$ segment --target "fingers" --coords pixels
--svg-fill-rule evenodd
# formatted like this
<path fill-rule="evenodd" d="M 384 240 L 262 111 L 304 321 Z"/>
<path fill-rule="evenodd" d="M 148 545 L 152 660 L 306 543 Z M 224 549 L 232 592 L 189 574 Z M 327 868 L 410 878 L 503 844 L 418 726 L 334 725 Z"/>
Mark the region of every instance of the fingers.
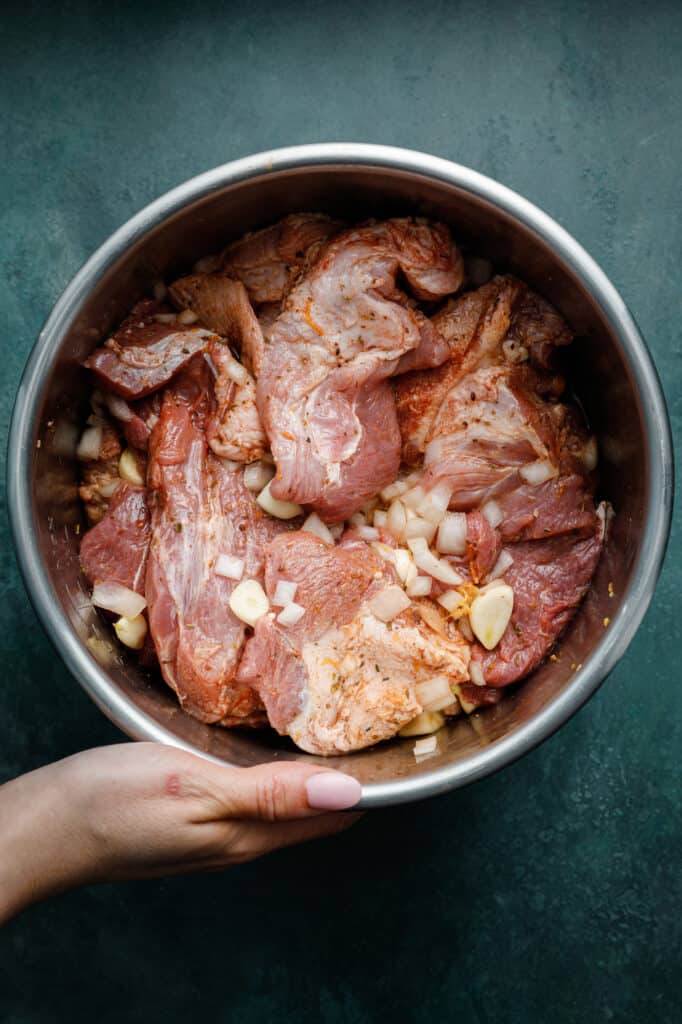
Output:
<path fill-rule="evenodd" d="M 292 821 L 268 823 L 264 822 L 245 822 L 238 837 L 233 836 L 231 841 L 230 863 L 243 863 L 273 851 L 316 839 L 337 834 L 349 828 L 363 816 L 363 812 L 337 812 L 323 814 L 313 818 Z"/>
<path fill-rule="evenodd" d="M 248 819 L 260 819 L 268 822 L 289 821 L 318 815 L 324 811 L 344 810 L 355 805 L 361 797 L 361 786 L 355 779 L 342 773 L 294 762 L 284 762 L 276 764 L 265 764 L 246 769 L 219 770 L 222 810 L 225 816 Z"/>

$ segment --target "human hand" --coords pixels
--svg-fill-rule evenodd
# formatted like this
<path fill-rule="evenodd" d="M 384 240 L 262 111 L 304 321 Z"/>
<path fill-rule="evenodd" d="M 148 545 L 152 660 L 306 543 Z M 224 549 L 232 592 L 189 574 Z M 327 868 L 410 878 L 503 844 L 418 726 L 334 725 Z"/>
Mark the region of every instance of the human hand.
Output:
<path fill-rule="evenodd" d="M 268 764 L 246 769 L 217 765 L 183 751 L 153 743 L 130 743 L 87 751 L 45 767 L 0 787 L 0 922 L 30 903 L 80 884 L 220 869 L 252 859 L 273 850 L 341 831 L 357 820 L 358 814 L 339 813 L 357 802 L 361 792 L 357 781 L 338 772 L 297 762 Z"/>

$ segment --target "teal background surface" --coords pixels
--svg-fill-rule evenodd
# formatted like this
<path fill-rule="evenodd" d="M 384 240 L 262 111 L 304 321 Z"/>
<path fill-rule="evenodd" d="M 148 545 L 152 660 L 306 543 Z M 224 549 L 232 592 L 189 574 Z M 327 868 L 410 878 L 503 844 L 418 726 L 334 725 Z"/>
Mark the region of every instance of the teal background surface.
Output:
<path fill-rule="evenodd" d="M 593 701 L 552 740 L 498 776 L 431 802 L 373 813 L 339 839 L 283 853 L 223 875 L 89 888 L 32 908 L 0 934 L 0 1020 L 4 1023 L 194 1021 L 276 1022 L 456 1021 L 460 1024 L 680 1021 L 682 807 L 681 536 L 676 523 L 656 598 L 626 657 Z M 20 374 L 36 333 L 63 287 L 96 246 L 141 206 L 187 177 L 235 157 L 284 144 L 344 139 L 404 145 L 454 159 L 501 179 L 547 210 L 589 249 L 625 296 L 656 358 L 679 444 L 682 433 L 680 310 L 681 214 L 682 7 L 678 3 L 498 2 L 366 2 L 132 3 L 27 3 L 3 4 L 0 73 L 2 231 L 0 235 L 1 411 L 5 431 Z M 8 533 L 3 491 L 0 549 L 0 780 L 89 746 L 121 740 L 62 666 L 38 627 L 17 572 Z"/>

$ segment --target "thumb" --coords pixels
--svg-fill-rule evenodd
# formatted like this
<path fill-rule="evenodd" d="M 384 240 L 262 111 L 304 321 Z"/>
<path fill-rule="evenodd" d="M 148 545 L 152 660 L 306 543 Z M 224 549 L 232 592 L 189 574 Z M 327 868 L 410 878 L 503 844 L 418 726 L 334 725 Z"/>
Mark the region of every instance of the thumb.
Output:
<path fill-rule="evenodd" d="M 284 821 L 308 817 L 326 811 L 343 810 L 353 806 L 359 801 L 362 791 L 360 783 L 352 777 L 333 770 L 328 770 L 293 762 L 281 762 L 261 765 L 249 768 L 235 768 L 220 782 L 226 816 L 273 821 Z"/>

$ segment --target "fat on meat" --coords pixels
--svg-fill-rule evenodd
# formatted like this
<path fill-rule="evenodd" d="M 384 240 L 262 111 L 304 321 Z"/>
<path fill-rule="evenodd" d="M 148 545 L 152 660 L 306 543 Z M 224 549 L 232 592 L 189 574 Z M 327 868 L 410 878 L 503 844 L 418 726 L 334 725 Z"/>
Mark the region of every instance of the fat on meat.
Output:
<path fill-rule="evenodd" d="M 136 305 L 118 329 L 84 361 L 84 366 L 91 370 L 103 388 L 118 396 L 128 399 L 141 398 L 162 387 L 198 353 L 206 351 L 215 334 L 201 327 L 184 325 L 176 320 L 158 321 L 157 316 L 172 316 L 172 310 L 152 300 L 144 300 Z"/>
<path fill-rule="evenodd" d="M 497 276 L 484 286 L 450 300 L 432 319 L 432 324 L 449 349 L 447 360 L 438 370 L 410 373 L 396 381 L 396 401 L 403 444 L 403 459 L 409 463 L 418 462 L 430 439 L 442 404 L 457 383 L 475 370 L 501 364 L 511 366 L 528 363 L 539 369 L 548 370 L 552 364 L 551 356 L 557 347 L 570 343 L 572 335 L 568 327 L 552 306 L 512 276 Z M 546 376 L 544 386 L 560 394 L 563 387 L 561 378 Z"/>
<path fill-rule="evenodd" d="M 146 489 L 121 482 L 116 489 L 101 520 L 83 535 L 80 547 L 80 562 L 85 575 L 92 585 L 102 582 L 117 583 L 144 595 L 145 573 L 151 533 L 151 526 Z"/>
<path fill-rule="evenodd" d="M 401 727 L 422 710 L 415 692 L 415 685 L 437 673 L 447 674 L 454 685 L 468 679 L 469 648 L 453 627 L 451 636 L 437 634 L 425 623 L 417 603 L 387 624 L 373 614 L 371 599 L 395 581 L 392 569 L 365 542 L 349 538 L 333 548 L 309 533 L 298 531 L 275 539 L 267 548 L 265 582 L 267 593 L 271 599 L 280 579 L 297 583 L 295 601 L 306 609 L 301 621 L 287 628 L 278 623 L 275 612 L 258 621 L 253 638 L 248 641 L 238 676 L 255 687 L 263 699 L 271 725 L 306 751 L 317 754 L 338 754 L 363 748 L 395 735 Z"/>
<path fill-rule="evenodd" d="M 327 521 L 343 521 L 396 476 L 400 460 L 400 439 L 393 397 L 386 380 L 398 371 L 403 356 L 420 349 L 428 360 L 441 342 L 431 322 L 399 289 L 396 282 L 399 272 L 417 298 L 437 299 L 457 289 L 461 281 L 461 258 L 445 226 L 398 219 L 345 231 L 326 245 L 314 264 L 290 291 L 281 313 L 269 331 L 257 384 L 257 402 L 278 470 L 271 488 L 274 497 L 313 506 Z"/>
<path fill-rule="evenodd" d="M 213 408 L 208 367 L 201 356 L 165 390 L 159 421 L 154 427 L 150 443 L 148 482 L 151 491 L 152 533 L 145 584 L 150 628 L 164 679 L 175 691 L 183 707 L 200 720 L 227 725 L 264 723 L 261 701 L 251 687 L 234 679 L 245 638 L 245 625 L 232 614 L 228 601 L 236 582 L 215 574 L 215 563 L 221 553 L 244 559 L 244 577 L 258 578 L 262 572 L 264 546 L 282 526 L 264 515 L 243 483 L 243 470 L 230 468 L 208 450 L 204 428 Z"/>
<path fill-rule="evenodd" d="M 221 272 L 244 283 L 252 302 L 257 304 L 280 303 L 301 267 L 308 261 L 313 259 L 318 246 L 341 230 L 343 224 L 319 213 L 291 214 L 275 224 L 245 236 L 227 247 L 222 253 Z"/>
<path fill-rule="evenodd" d="M 267 448 L 267 441 L 256 406 L 256 388 L 254 375 L 260 372 L 264 342 L 262 331 L 243 284 L 219 274 L 195 274 L 176 281 L 170 288 L 171 297 L 180 307 L 193 309 L 203 325 L 220 336 L 209 343 L 208 355 L 217 375 L 214 383 L 216 407 L 207 424 L 207 435 L 211 449 L 218 455 L 239 462 L 251 462 L 261 457 Z M 231 351 L 231 344 L 240 353 L 241 362 L 237 361 Z"/>

